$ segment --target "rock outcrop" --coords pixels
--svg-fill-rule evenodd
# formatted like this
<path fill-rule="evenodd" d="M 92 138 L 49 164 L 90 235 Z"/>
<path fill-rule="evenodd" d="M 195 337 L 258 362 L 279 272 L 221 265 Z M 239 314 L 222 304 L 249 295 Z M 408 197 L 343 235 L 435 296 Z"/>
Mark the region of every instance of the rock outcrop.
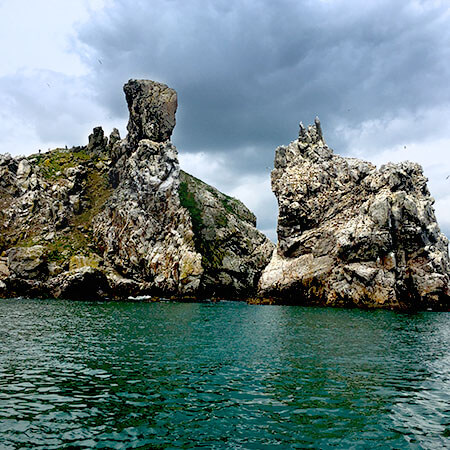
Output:
<path fill-rule="evenodd" d="M 107 139 L 101 127 L 94 128 L 87 146 L 61 149 L 17 158 L 0 154 L 0 297 L 27 296 L 81 299 L 124 298 L 143 295 L 198 299 L 212 297 L 244 299 L 258 295 L 253 301 L 368 307 L 432 309 L 448 310 L 450 306 L 448 241 L 440 231 L 434 215 L 433 205 L 421 167 L 415 163 L 387 164 L 379 169 L 367 162 L 335 155 L 325 142 L 319 120 L 307 128 L 300 124 L 299 138 L 286 147 L 277 148 L 271 185 L 279 203 L 278 238 L 277 248 L 257 229 L 255 216 L 240 202 L 179 169 L 177 148 L 169 141 L 175 124 L 177 96 L 175 91 L 160 83 L 143 80 L 129 80 L 124 89 L 130 114 L 127 136 L 122 140 L 116 128 Z"/>
<path fill-rule="evenodd" d="M 449 310 L 450 306 L 448 239 L 440 232 L 434 213 L 433 204 L 421 166 L 414 163 L 387 164 L 378 169 L 372 164 L 353 158 L 346 158 L 334 154 L 323 139 L 320 123 L 317 118 L 315 125 L 305 128 L 301 123 L 299 138 L 286 147 L 276 149 L 275 167 L 272 173 L 272 188 L 279 203 L 278 234 L 278 245 L 269 264 L 264 271 L 259 284 L 260 295 L 277 298 L 283 302 L 361 307 L 426 308 Z"/>
<path fill-rule="evenodd" d="M 238 200 L 228 196 L 181 170 L 180 175 L 179 196 L 181 205 L 189 211 L 192 226 L 195 250 L 200 254 L 203 269 L 202 288 L 206 292 L 231 298 L 246 298 L 255 293 L 249 287 L 256 286 L 262 271 L 269 261 L 274 248 L 274 244 L 256 229 L 256 217 Z"/>
<path fill-rule="evenodd" d="M 179 169 L 177 150 L 169 140 L 174 127 L 177 104 L 176 92 L 163 84 L 144 80 L 130 80 L 124 87 L 130 114 L 127 136 L 122 140 L 116 128 L 107 139 L 101 127 L 95 127 L 86 147 L 63 149 L 17 158 L 6 155 L 0 157 L 0 296 L 51 296 L 65 298 L 125 298 L 131 295 L 150 295 L 203 298 L 212 296 L 234 298 L 242 298 L 254 294 L 259 277 L 273 252 L 273 244 L 255 228 L 255 217 L 242 203 L 223 194 Z"/>
<path fill-rule="evenodd" d="M 223 194 L 180 170 L 176 148 L 168 141 L 175 123 L 176 93 L 166 86 L 151 82 L 132 80 L 124 86 L 130 112 L 127 138 L 114 144 L 113 152 L 117 159 L 112 170 L 115 190 L 93 223 L 93 230 L 96 241 L 104 250 L 104 258 L 108 265 L 127 278 L 145 281 L 145 289 L 153 294 L 205 297 L 213 295 L 237 297 L 245 296 L 254 291 L 259 276 L 269 259 L 274 245 L 256 229 L 256 218 L 242 203 Z"/>

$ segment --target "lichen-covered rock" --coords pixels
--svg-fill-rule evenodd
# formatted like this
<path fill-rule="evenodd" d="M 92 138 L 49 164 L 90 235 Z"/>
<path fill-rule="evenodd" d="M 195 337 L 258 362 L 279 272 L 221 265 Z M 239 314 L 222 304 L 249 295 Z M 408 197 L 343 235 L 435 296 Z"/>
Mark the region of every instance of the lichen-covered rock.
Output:
<path fill-rule="evenodd" d="M 171 143 L 162 143 L 143 139 L 130 155 L 124 155 L 118 163 L 120 167 L 120 182 L 102 211 L 94 220 L 94 235 L 99 246 L 104 249 L 104 256 L 106 264 L 127 278 L 144 280 L 150 283 L 156 293 L 168 295 L 181 295 L 194 294 L 199 287 L 202 273 L 201 258 L 195 250 L 191 221 L 187 210 L 181 207 L 178 196 L 179 176 L 179 167 L 176 148 Z"/>
<path fill-rule="evenodd" d="M 299 138 L 286 147 L 279 147 L 276 152 L 275 167 L 272 173 L 272 187 L 279 203 L 278 234 L 278 245 L 270 263 L 263 272 L 259 285 L 260 295 L 278 297 L 290 302 L 375 307 L 450 309 L 448 240 L 440 231 L 434 215 L 433 205 L 421 167 L 415 163 L 386 164 L 378 170 L 374 165 L 357 159 L 338 156 L 324 143 L 320 123 L 317 119 L 315 125 L 305 128 L 301 123 Z"/>
<path fill-rule="evenodd" d="M 130 111 L 129 134 L 124 140 L 116 142 L 113 151 L 113 163 L 110 173 L 111 184 L 116 188 L 102 211 L 94 220 L 94 236 L 98 246 L 104 249 L 105 264 L 128 279 L 145 282 L 147 293 L 169 296 L 225 296 L 240 297 L 255 291 L 260 273 L 269 260 L 273 245 L 264 235 L 256 230 L 256 218 L 242 203 L 223 194 L 180 170 L 177 149 L 167 140 L 172 130 L 176 105 L 171 103 L 174 91 L 159 83 L 132 80 L 124 86 Z M 167 130 L 163 138 L 153 130 Z M 143 122 L 150 126 L 143 131 Z"/>
<path fill-rule="evenodd" d="M 88 255 L 75 255 L 70 258 L 69 267 L 69 271 L 80 269 L 86 267 L 90 267 L 96 269 L 103 263 L 102 258 L 95 254 Z"/>
<path fill-rule="evenodd" d="M 10 276 L 10 272 L 8 266 L 8 261 L 7 257 L 0 257 L 0 280 L 7 278 Z"/>
<path fill-rule="evenodd" d="M 202 290 L 210 295 L 217 295 L 231 298 L 235 297 L 242 298 L 254 294 L 254 288 L 262 271 L 270 259 L 274 246 L 263 234 L 256 229 L 256 217 L 240 201 L 228 196 L 181 170 L 180 177 L 179 194 L 181 205 L 189 211 L 194 233 L 194 247 L 201 256 L 201 263 L 204 270 L 201 282 Z"/>

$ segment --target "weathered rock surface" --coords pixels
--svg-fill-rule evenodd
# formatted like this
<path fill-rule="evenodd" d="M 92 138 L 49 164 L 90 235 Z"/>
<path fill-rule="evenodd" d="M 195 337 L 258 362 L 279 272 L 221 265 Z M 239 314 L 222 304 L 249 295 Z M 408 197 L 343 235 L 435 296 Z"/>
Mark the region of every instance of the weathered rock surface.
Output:
<path fill-rule="evenodd" d="M 98 153 L 103 151 L 107 148 L 108 140 L 104 135 L 104 131 L 103 131 L 102 127 L 95 127 L 92 134 L 89 135 L 87 149 L 89 152 Z"/>
<path fill-rule="evenodd" d="M 226 196 L 210 186 L 180 171 L 177 150 L 168 140 L 175 124 L 176 92 L 163 85 L 147 81 L 130 80 L 124 87 L 130 112 L 129 133 L 126 139 L 115 144 L 113 150 L 116 160 L 111 172 L 112 183 L 116 188 L 100 214 L 94 220 L 94 236 L 99 246 L 104 249 L 104 257 L 107 264 L 119 273 L 132 280 L 145 280 L 144 291 L 159 295 L 205 296 L 218 295 L 241 296 L 254 290 L 259 276 L 270 257 L 273 245 L 263 234 L 256 230 L 256 219 L 241 202 Z"/>
<path fill-rule="evenodd" d="M 9 249 L 7 253 L 8 257 L 8 268 L 16 277 L 28 279 L 33 279 L 40 278 L 46 275 L 48 271 L 47 268 L 45 251 L 43 245 L 36 245 L 31 247 L 14 247 Z"/>
<path fill-rule="evenodd" d="M 229 298 L 237 297 L 242 298 L 253 294 L 252 286 L 256 286 L 260 275 L 270 259 L 275 245 L 256 229 L 256 217 L 240 201 L 228 196 L 185 172 L 181 171 L 180 175 L 179 196 L 181 203 L 189 212 L 194 233 L 194 246 L 197 252 L 202 255 L 202 266 L 204 270 L 201 283 L 202 289 L 210 295 L 215 294 L 225 296 Z"/>
<path fill-rule="evenodd" d="M 130 80 L 124 87 L 130 113 L 127 138 L 121 139 L 116 129 L 106 138 L 101 127 L 95 127 L 86 147 L 63 149 L 17 158 L 5 154 L 0 157 L 0 296 L 24 295 L 61 297 L 78 299 L 111 298 L 125 298 L 130 295 L 153 295 L 200 298 L 210 296 L 241 297 L 255 293 L 257 281 L 273 250 L 273 244 L 255 228 L 255 217 L 242 203 L 225 195 L 180 170 L 176 148 L 169 141 L 174 126 L 177 103 L 176 92 L 162 84 L 144 80 Z"/>
<path fill-rule="evenodd" d="M 50 290 L 55 297 L 60 298 L 79 300 L 97 300 L 111 297 L 111 288 L 107 278 L 104 272 L 96 268 L 88 267 L 83 267 L 71 271 L 65 272 L 49 280 L 47 284 Z"/>
<path fill-rule="evenodd" d="M 357 159 L 338 156 L 324 143 L 320 123 L 317 119 L 315 125 L 305 128 L 301 123 L 299 138 L 286 147 L 276 149 L 275 168 L 272 173 L 272 188 L 279 202 L 278 245 L 259 282 L 260 295 L 277 297 L 285 302 L 373 307 L 450 309 L 448 239 L 440 232 L 434 213 L 433 204 L 421 166 L 413 163 L 387 164 L 378 169 L 374 165 Z"/>
<path fill-rule="evenodd" d="M 177 107 L 177 96 L 176 91 L 163 84 L 148 80 L 131 80 L 123 86 L 130 114 L 127 128 L 129 133 L 129 142 L 131 146 L 136 146 L 141 139 L 148 139 L 157 142 L 165 142 L 170 139 L 173 130 L 175 126 L 175 115 Z"/>

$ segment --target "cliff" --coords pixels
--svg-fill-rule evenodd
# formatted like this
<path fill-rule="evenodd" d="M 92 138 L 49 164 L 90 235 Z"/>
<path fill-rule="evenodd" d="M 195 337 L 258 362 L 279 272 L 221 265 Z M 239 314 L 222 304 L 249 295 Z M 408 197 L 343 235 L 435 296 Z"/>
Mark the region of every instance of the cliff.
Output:
<path fill-rule="evenodd" d="M 221 193 L 214 188 L 181 171 L 178 162 L 177 150 L 169 140 L 173 131 L 177 106 L 177 93 L 163 84 L 144 80 L 131 80 L 123 87 L 130 113 L 127 138 L 121 139 L 116 129 L 107 139 L 100 127 L 95 128 L 86 147 L 59 149 L 16 159 L 8 155 L 0 155 L 0 296 L 18 295 L 80 299 L 109 298 L 125 298 L 131 295 L 157 295 L 181 298 L 192 297 L 224 296 L 228 298 L 242 298 L 253 294 L 259 277 L 273 250 L 273 244 L 257 230 L 255 217 L 241 202 Z"/>
<path fill-rule="evenodd" d="M 279 203 L 278 234 L 278 245 L 269 264 L 263 272 L 259 285 L 260 296 L 273 297 L 282 302 L 344 306 L 437 309 L 449 310 L 450 306 L 448 239 L 440 232 L 434 213 L 433 204 L 421 166 L 415 163 L 387 164 L 378 169 L 369 162 L 338 156 L 325 144 L 320 123 L 316 118 L 316 123 L 306 129 L 301 123 L 299 138 L 287 146 L 277 147 L 271 185 Z"/>

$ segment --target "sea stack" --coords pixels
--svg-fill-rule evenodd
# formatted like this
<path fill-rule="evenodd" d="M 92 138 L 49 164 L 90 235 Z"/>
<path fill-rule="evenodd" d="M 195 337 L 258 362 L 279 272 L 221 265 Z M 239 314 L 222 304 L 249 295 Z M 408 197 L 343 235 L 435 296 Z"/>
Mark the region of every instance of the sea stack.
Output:
<path fill-rule="evenodd" d="M 272 297 L 286 303 L 368 307 L 448 310 L 450 306 L 449 277 L 450 267 L 447 238 L 441 233 L 435 217 L 433 204 L 421 166 L 410 162 L 383 165 L 378 170 L 373 164 L 357 159 L 338 156 L 325 143 L 319 122 L 317 118 L 315 124 L 306 128 L 300 123 L 299 138 L 287 146 L 277 147 L 271 186 L 278 200 L 279 207 L 278 228 L 278 244 L 270 262 L 264 271 L 259 284 L 260 296 Z"/>
<path fill-rule="evenodd" d="M 256 218 L 241 202 L 222 193 L 192 176 L 180 170 L 177 149 L 169 140 L 174 127 L 177 102 L 176 92 L 163 84 L 146 80 L 130 80 L 124 87 L 130 114 L 127 137 L 115 144 L 112 151 L 115 156 L 115 161 L 110 173 L 115 190 L 94 222 L 93 231 L 97 243 L 104 251 L 103 256 L 108 266 L 127 278 L 141 283 L 141 289 L 154 295 L 175 296 L 244 298 L 255 293 L 257 282 L 262 271 L 269 261 L 274 245 L 256 229 Z"/>

